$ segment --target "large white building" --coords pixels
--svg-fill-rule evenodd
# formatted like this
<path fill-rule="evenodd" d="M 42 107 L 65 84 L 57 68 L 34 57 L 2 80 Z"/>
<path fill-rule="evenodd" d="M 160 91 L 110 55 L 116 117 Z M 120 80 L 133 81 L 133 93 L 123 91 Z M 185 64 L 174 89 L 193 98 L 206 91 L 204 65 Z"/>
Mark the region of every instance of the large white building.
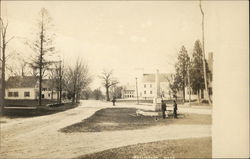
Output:
<path fill-rule="evenodd" d="M 147 99 L 153 99 L 155 97 L 156 91 L 155 74 L 143 74 L 141 81 L 139 85 L 139 94 L 140 98 Z M 160 89 L 161 97 L 167 99 L 171 98 L 171 91 L 169 87 L 169 81 L 171 74 L 162 73 L 160 74 L 159 75 Z"/>

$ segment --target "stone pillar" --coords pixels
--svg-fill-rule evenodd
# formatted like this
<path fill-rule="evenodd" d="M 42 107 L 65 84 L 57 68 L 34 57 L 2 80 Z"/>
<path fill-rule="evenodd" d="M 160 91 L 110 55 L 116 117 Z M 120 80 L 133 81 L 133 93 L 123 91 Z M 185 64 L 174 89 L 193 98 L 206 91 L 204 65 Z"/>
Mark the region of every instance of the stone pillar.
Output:
<path fill-rule="evenodd" d="M 161 111 L 161 101 L 160 86 L 159 72 L 158 68 L 156 71 L 155 78 L 155 96 L 153 100 L 153 106 L 156 112 L 157 111 Z"/>

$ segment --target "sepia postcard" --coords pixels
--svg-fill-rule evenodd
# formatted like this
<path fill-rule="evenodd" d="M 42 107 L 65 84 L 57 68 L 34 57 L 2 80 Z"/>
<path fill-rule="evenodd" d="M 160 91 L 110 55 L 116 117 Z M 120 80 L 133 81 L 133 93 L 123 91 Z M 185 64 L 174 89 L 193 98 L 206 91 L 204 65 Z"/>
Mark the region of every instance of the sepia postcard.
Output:
<path fill-rule="evenodd" d="M 1 0 L 0 5 L 1 9 L 0 30 L 1 34 L 0 71 L 0 158 L 12 159 L 17 158 L 46 158 L 109 159 L 163 159 L 186 158 L 249 158 L 249 19 L 249 1 L 218 1 L 196 0 L 183 1 L 179 0 L 143 1 L 90 1 L 80 0 L 66 1 L 62 0 L 50 1 L 21 1 Z"/>

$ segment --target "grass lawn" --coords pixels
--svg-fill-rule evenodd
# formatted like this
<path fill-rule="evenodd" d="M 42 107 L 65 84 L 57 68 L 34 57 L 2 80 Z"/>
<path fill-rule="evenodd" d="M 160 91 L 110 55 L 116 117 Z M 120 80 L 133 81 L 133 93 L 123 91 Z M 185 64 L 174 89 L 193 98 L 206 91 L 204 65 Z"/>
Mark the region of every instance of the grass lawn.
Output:
<path fill-rule="evenodd" d="M 175 119 L 171 116 L 167 119 L 163 119 L 160 117 L 157 119 L 154 117 L 138 115 L 137 117 L 136 112 L 137 109 L 133 108 L 105 108 L 107 109 L 102 109 L 96 112 L 95 114 L 81 122 L 68 126 L 60 130 L 61 131 L 66 133 L 79 132 L 99 132 L 104 131 L 125 130 L 129 130 L 146 128 L 152 126 L 160 125 L 177 124 L 211 124 L 211 115 L 189 114 L 180 114 L 180 118 L 179 119 Z"/>
<path fill-rule="evenodd" d="M 157 159 L 164 158 L 211 158 L 212 156 L 212 141 L 211 137 L 206 137 L 202 138 L 191 138 L 187 139 L 167 140 L 154 142 L 132 145 L 111 149 L 95 153 L 77 157 L 77 159 L 119 159 L 136 158 L 134 159 L 151 158 Z"/>
<path fill-rule="evenodd" d="M 31 117 L 47 115 L 56 113 L 64 111 L 69 109 L 74 108 L 78 105 L 76 104 L 66 103 L 68 104 L 63 104 L 62 106 L 54 107 L 47 107 L 45 106 L 37 107 L 37 109 L 4 109 L 3 112 L 3 117 L 12 118 L 27 117 Z"/>

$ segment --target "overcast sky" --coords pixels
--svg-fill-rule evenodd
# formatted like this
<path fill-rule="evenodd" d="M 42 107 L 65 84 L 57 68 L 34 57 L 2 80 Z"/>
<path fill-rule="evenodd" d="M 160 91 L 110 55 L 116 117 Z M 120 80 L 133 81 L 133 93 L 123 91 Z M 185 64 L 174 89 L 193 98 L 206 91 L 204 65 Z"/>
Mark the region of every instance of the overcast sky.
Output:
<path fill-rule="evenodd" d="M 96 76 L 101 73 L 103 69 L 113 69 L 115 77 L 123 84 L 135 82 L 135 77 L 142 73 L 155 72 L 156 67 L 163 73 L 174 72 L 173 64 L 182 45 L 186 47 L 189 53 L 192 51 L 195 40 L 201 39 L 201 15 L 198 1 L 158 1 L 154 2 L 146 1 L 125 1 L 121 2 L 109 1 L 104 1 L 100 2 L 96 1 L 91 2 L 87 1 L 73 1 L 69 2 L 65 1 L 44 2 L 26 1 L 21 2 L 13 1 L 1 1 L 1 16 L 9 21 L 9 37 L 13 35 L 18 37 L 9 44 L 9 48 L 15 48 L 25 56 L 30 56 L 23 46 L 22 37 L 29 38 L 33 33 L 39 11 L 42 7 L 46 8 L 53 19 L 53 24 L 55 25 L 56 41 L 56 47 L 66 64 L 70 64 L 80 57 L 87 61 L 91 72 L 94 77 L 92 88 L 100 87 L 100 82 Z M 217 52 L 220 38 L 217 35 L 221 28 L 226 26 L 219 26 L 223 16 L 228 14 L 228 9 L 224 10 L 225 7 L 229 7 L 233 5 L 232 3 L 212 1 L 203 3 L 203 7 L 205 14 L 205 34 L 206 40 L 205 46 L 206 52 Z"/>

